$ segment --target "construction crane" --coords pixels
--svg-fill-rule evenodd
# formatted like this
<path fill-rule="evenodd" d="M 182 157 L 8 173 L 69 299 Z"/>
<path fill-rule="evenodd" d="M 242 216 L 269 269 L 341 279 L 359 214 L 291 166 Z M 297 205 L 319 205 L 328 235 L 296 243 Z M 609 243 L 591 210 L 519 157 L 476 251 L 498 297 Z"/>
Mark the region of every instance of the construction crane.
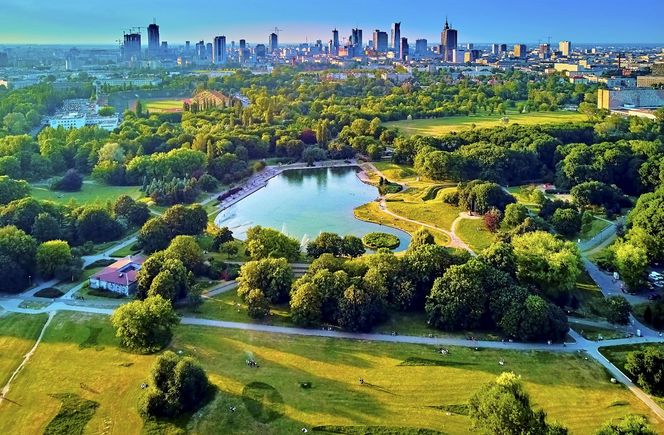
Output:
<path fill-rule="evenodd" d="M 284 30 L 283 29 L 279 29 L 279 28 L 275 26 L 275 27 L 272 31 L 279 36 L 280 32 Z"/>
<path fill-rule="evenodd" d="M 141 26 L 136 26 L 138 27 L 132 27 L 132 31 L 136 30 L 138 34 L 141 34 L 141 30 L 145 28 Z"/>

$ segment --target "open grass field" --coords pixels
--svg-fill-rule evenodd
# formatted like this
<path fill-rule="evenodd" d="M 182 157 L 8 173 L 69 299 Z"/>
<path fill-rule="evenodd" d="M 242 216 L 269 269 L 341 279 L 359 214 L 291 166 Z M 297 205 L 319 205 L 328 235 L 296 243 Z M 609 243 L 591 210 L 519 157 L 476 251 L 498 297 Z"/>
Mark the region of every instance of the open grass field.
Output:
<path fill-rule="evenodd" d="M 182 112 L 184 99 L 164 99 L 160 100 L 153 100 L 143 101 L 144 109 L 152 113 L 167 113 Z"/>
<path fill-rule="evenodd" d="M 303 427 L 323 434 L 322 426 L 356 426 L 354 433 L 380 433 L 387 427 L 399 433 L 414 433 L 411 428 L 426 428 L 450 434 L 468 432 L 470 421 L 464 413 L 465 404 L 470 396 L 502 371 L 510 370 L 522 376 L 535 405 L 546 410 L 550 418 L 568 426 L 572 433 L 592 433 L 603 421 L 633 413 L 647 415 L 658 432 L 664 429 L 641 403 L 623 387 L 611 384 L 605 371 L 597 364 L 578 355 L 451 348 L 449 355 L 443 356 L 430 346 L 299 337 L 189 326 L 180 326 L 170 349 L 198 358 L 219 391 L 214 401 L 187 421 L 178 421 L 176 425 L 159 425 L 163 433 L 175 433 L 180 428 L 194 434 L 220 433 L 263 434 L 297 433 Z M 154 357 L 129 354 L 118 349 L 107 317 L 80 314 L 57 314 L 36 353 L 15 381 L 6 402 L 0 405 L 0 433 L 25 434 L 41 433 L 51 422 L 69 418 L 61 413 L 61 405 L 80 404 L 82 411 L 73 417 L 83 420 L 84 433 L 129 434 L 147 433 L 135 407 Z M 252 356 L 261 368 L 248 368 L 245 361 Z M 311 382 L 311 389 L 301 388 L 300 382 Z M 229 412 L 229 406 L 236 406 L 236 412 Z M 505 367 L 497 364 L 504 357 Z"/>
<path fill-rule="evenodd" d="M 496 241 L 496 235 L 487 230 L 482 219 L 462 219 L 456 224 L 455 231 L 456 235 L 470 246 L 476 253 L 480 253 Z"/>
<path fill-rule="evenodd" d="M 357 218 L 361 220 L 400 229 L 407 232 L 412 235 L 421 228 L 419 225 L 393 217 L 381 211 L 378 202 L 371 202 L 355 209 L 354 213 Z M 449 243 L 449 238 L 445 233 L 437 231 L 431 230 L 437 244 L 444 246 Z"/>
<path fill-rule="evenodd" d="M 34 344 L 47 318 L 46 315 L 35 316 L 2 312 L 0 309 L 0 390 L 5 385 L 12 373 L 22 361 L 22 357 L 27 353 Z"/>
<path fill-rule="evenodd" d="M 453 222 L 458 216 L 462 209 L 445 203 L 440 198 L 440 192 L 434 199 L 426 201 L 418 200 L 412 200 L 398 201 L 391 198 L 387 203 L 387 208 L 391 211 L 401 216 L 448 230 L 450 230 Z"/>
<path fill-rule="evenodd" d="M 114 202 L 119 196 L 128 195 L 135 199 L 139 198 L 143 195 L 140 190 L 140 186 L 111 186 L 97 183 L 91 180 L 86 180 L 82 187 L 82 190 L 78 192 L 61 192 L 49 190 L 47 186 L 43 185 L 33 185 L 31 194 L 35 199 L 42 200 L 47 200 L 62 204 L 66 204 L 74 200 L 78 204 L 82 205 L 94 203 L 106 203 L 108 200 Z"/>
<path fill-rule="evenodd" d="M 459 132 L 473 128 L 490 128 L 505 125 L 502 121 L 503 115 L 493 115 L 481 114 L 483 115 L 459 116 L 447 117 L 431 119 L 420 119 L 409 121 L 405 120 L 403 121 L 389 122 L 382 124 L 386 127 L 391 128 L 397 128 L 404 134 L 408 136 L 416 135 L 431 136 L 439 136 L 453 132 Z M 524 125 L 558 124 L 561 123 L 585 121 L 587 118 L 579 112 L 558 111 L 560 112 L 534 112 L 522 114 L 508 114 L 509 125 L 519 124 Z"/>
<path fill-rule="evenodd" d="M 370 426 L 388 427 L 402 434 L 413 428 L 427 428 L 446 433 L 467 433 L 470 425 L 463 406 L 473 392 L 505 370 L 511 370 L 522 376 L 535 405 L 546 410 L 550 418 L 566 425 L 575 433 L 592 433 L 603 421 L 633 413 L 648 415 L 653 424 L 658 424 L 643 405 L 623 387 L 611 384 L 601 366 L 578 355 L 557 355 L 540 352 L 518 352 L 453 348 L 444 357 L 428 346 L 298 337 L 198 327 L 179 327 L 171 348 L 197 358 L 206 369 L 211 380 L 219 389 L 216 399 L 187 422 L 179 421 L 177 425 L 193 434 L 219 433 L 268 434 L 297 433 L 303 426 L 311 430 L 322 425 L 359 426 L 356 433 L 366 433 Z M 24 434 L 41 433 L 58 414 L 62 403 L 73 398 L 85 406 L 85 433 L 141 434 L 143 424 L 136 411 L 136 404 L 154 356 L 133 355 L 119 350 L 107 318 L 74 314 L 58 314 L 37 351 L 8 394 L 11 401 L 0 404 L 0 433 Z M 248 368 L 244 361 L 250 356 L 257 360 L 261 368 Z M 311 389 L 300 388 L 300 382 L 311 382 Z M 178 427 L 160 427 L 173 434 Z M 496 361 L 505 358 L 504 368 Z M 230 405 L 238 408 L 234 413 L 229 411 Z M 358 383 L 360 377 L 365 380 L 364 386 Z"/>

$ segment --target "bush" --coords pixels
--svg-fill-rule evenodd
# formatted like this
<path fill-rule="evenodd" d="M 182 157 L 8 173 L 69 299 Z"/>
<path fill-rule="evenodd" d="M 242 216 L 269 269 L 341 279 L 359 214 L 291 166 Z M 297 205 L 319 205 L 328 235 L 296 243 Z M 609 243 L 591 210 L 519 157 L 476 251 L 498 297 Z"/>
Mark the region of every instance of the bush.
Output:
<path fill-rule="evenodd" d="M 64 293 L 58 289 L 56 288 L 50 287 L 41 290 L 35 293 L 34 296 L 36 297 L 53 299 L 54 298 L 58 298 L 64 295 Z"/>
<path fill-rule="evenodd" d="M 116 262 L 116 260 L 110 259 L 100 259 L 86 266 L 85 265 L 85 270 L 88 270 L 101 267 L 106 267 Z"/>
<path fill-rule="evenodd" d="M 399 238 L 394 235 L 386 233 L 374 232 L 365 235 L 362 239 L 365 246 L 371 249 L 376 250 L 382 248 L 393 249 L 397 248 L 400 244 Z"/>
<path fill-rule="evenodd" d="M 72 192 L 76 192 L 81 190 L 83 183 L 83 176 L 78 173 L 75 169 L 71 169 L 66 172 L 64 176 L 57 180 L 52 183 L 50 187 L 51 190 L 59 191 Z"/>

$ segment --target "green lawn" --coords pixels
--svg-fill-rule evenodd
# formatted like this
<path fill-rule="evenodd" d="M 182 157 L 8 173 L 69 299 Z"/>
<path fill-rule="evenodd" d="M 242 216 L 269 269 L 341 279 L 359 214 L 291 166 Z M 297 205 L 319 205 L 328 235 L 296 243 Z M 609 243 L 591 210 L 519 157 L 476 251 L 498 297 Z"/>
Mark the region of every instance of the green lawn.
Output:
<path fill-rule="evenodd" d="M 421 226 L 389 215 L 380 210 L 379 204 L 376 202 L 372 202 L 359 207 L 354 210 L 355 217 L 361 220 L 400 229 L 412 235 L 421 228 Z M 449 243 L 449 238 L 445 233 L 433 230 L 430 230 L 437 244 L 444 246 Z M 387 208 L 391 208 L 389 204 Z"/>
<path fill-rule="evenodd" d="M 503 115 L 482 115 L 460 116 L 447 117 L 431 119 L 420 119 L 409 121 L 403 121 L 389 122 L 382 124 L 386 127 L 396 127 L 403 133 L 408 136 L 416 135 L 431 136 L 440 136 L 448 133 L 461 131 L 471 129 L 474 124 L 476 128 L 490 128 L 505 125 L 501 120 Z M 510 114 L 506 116 L 509 118 L 509 125 L 517 124 L 524 125 L 558 124 L 558 123 L 577 122 L 583 121 L 587 119 L 585 116 L 577 112 L 558 111 L 560 112 L 535 112 L 523 114 Z"/>
<path fill-rule="evenodd" d="M 577 280 L 576 288 L 572 290 L 570 297 L 575 298 L 578 303 L 578 308 L 573 309 L 571 314 L 579 317 L 604 319 L 605 311 L 605 299 L 600 289 L 585 270 L 582 271 Z"/>
<path fill-rule="evenodd" d="M 59 192 L 49 190 L 47 186 L 41 185 L 33 185 L 31 195 L 35 198 L 41 200 L 48 200 L 63 204 L 73 201 L 80 205 L 95 203 L 105 203 L 109 201 L 114 202 L 119 196 L 128 195 L 136 199 L 141 197 L 142 193 L 139 186 L 111 186 L 97 183 L 93 181 L 86 181 L 83 185 L 81 192 Z"/>
<path fill-rule="evenodd" d="M 183 105 L 184 99 L 166 99 L 162 100 L 150 100 L 142 102 L 144 109 L 152 113 L 173 112 L 181 112 L 183 109 Z"/>
<path fill-rule="evenodd" d="M 455 230 L 456 235 L 470 246 L 473 251 L 480 253 L 496 241 L 496 235 L 488 231 L 485 227 L 483 219 L 461 219 L 457 224 Z"/>
<path fill-rule="evenodd" d="M 391 200 L 387 202 L 387 208 L 394 213 L 399 215 L 416 221 L 425 223 L 448 230 L 451 229 L 452 224 L 462 210 L 449 204 L 444 203 L 440 198 L 440 192 L 435 200 L 423 201 L 401 201 Z M 427 191 L 422 193 L 426 195 Z"/>
<path fill-rule="evenodd" d="M 592 326 L 576 324 L 571 323 L 571 327 L 575 330 L 585 338 L 589 340 L 596 341 L 618 339 L 627 338 L 628 334 L 622 331 L 617 328 L 613 329 Z"/>
<path fill-rule="evenodd" d="M 450 355 L 443 356 L 430 346 L 288 336 L 192 326 L 179 326 L 170 349 L 198 358 L 219 391 L 214 401 L 187 421 L 179 421 L 177 425 L 193 434 L 221 433 L 264 434 L 294 433 L 324 425 L 357 426 L 356 433 L 379 433 L 387 427 L 398 433 L 406 433 L 413 428 L 428 428 L 447 433 L 467 433 L 471 422 L 460 410 L 474 392 L 506 369 L 521 375 L 535 405 L 544 409 L 550 418 L 568 426 L 572 433 L 591 433 L 606 420 L 634 413 L 646 415 L 660 433 L 664 428 L 641 402 L 622 386 L 610 384 L 607 373 L 598 364 L 579 355 L 450 348 Z M 15 381 L 6 401 L 0 405 L 0 433 L 24 434 L 41 433 L 59 413 L 66 399 L 85 405 L 85 433 L 130 434 L 146 433 L 136 405 L 155 356 L 132 355 L 119 349 L 107 317 L 62 312 L 55 317 L 33 357 Z M 259 362 L 260 368 L 248 368 L 245 362 L 250 357 Z M 0 335 L 5 336 L 7 317 L 0 317 Z M 176 433 L 178 427 L 159 425 L 163 433 Z M 300 382 L 311 382 L 311 389 L 300 388 Z M 497 364 L 502 357 L 506 366 Z"/>
<path fill-rule="evenodd" d="M 20 364 L 23 356 L 27 353 L 34 344 L 46 320 L 47 315 L 29 315 L 9 313 L 0 311 L 0 390 L 5 385 L 12 373 Z"/>

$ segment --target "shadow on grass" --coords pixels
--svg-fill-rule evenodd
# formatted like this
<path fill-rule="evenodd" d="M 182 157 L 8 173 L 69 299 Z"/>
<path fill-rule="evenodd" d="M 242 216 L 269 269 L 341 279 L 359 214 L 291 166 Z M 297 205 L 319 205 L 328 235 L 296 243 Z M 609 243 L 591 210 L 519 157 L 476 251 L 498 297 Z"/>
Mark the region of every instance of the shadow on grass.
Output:
<path fill-rule="evenodd" d="M 58 399 L 63 403 L 58 413 L 49 423 L 45 429 L 44 434 L 51 435 L 59 434 L 75 435 L 82 434 L 86 426 L 95 413 L 97 408 L 99 407 L 99 403 L 91 400 L 84 399 L 75 394 L 69 393 L 52 394 L 51 397 Z"/>

